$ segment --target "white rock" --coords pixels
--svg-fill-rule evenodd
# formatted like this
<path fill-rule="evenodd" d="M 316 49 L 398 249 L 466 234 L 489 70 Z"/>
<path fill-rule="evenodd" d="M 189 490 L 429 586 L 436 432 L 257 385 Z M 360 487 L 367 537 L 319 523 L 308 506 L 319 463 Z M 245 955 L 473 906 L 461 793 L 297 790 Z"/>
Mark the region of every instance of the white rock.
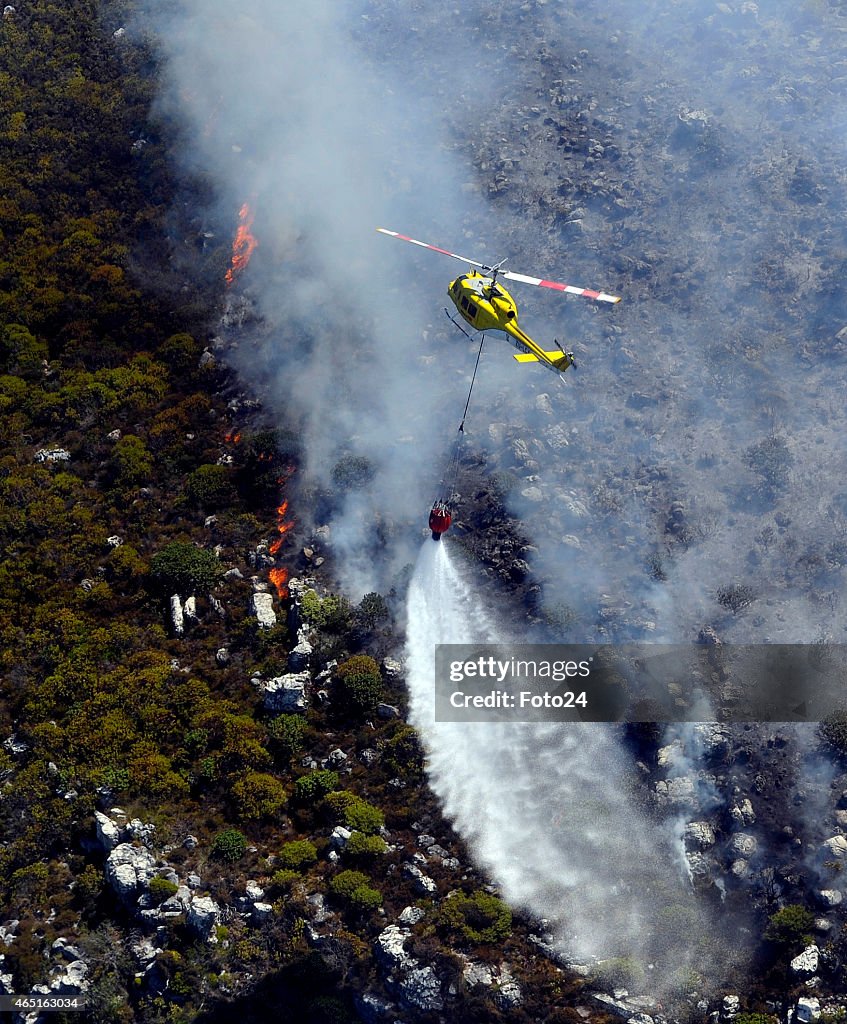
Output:
<path fill-rule="evenodd" d="M 254 901 L 261 900 L 264 895 L 264 890 L 257 881 L 250 879 L 245 883 L 245 892 L 248 898 Z"/>
<path fill-rule="evenodd" d="M 108 546 L 112 548 L 116 548 L 124 544 L 123 538 L 118 535 L 112 535 L 107 538 L 107 542 Z"/>
<path fill-rule="evenodd" d="M 213 943 L 218 942 L 214 930 L 220 918 L 220 909 L 215 901 L 209 896 L 192 896 L 191 902 L 186 921 L 188 927 L 206 941 Z"/>
<path fill-rule="evenodd" d="M 208 596 L 208 600 L 213 612 L 220 618 L 226 618 L 226 612 L 223 604 L 216 596 L 210 593 Z"/>
<path fill-rule="evenodd" d="M 730 844 L 730 849 L 738 855 L 747 858 L 755 854 L 758 846 L 757 840 L 752 836 L 748 834 L 739 832 L 733 835 Z"/>
<path fill-rule="evenodd" d="M 124 898 L 134 895 L 139 886 L 146 886 L 149 880 L 155 873 L 155 860 L 148 850 L 134 846 L 129 843 L 121 843 L 112 850 L 105 863 L 105 871 L 107 882 L 118 895 Z"/>
<path fill-rule="evenodd" d="M 260 681 L 259 686 L 263 703 L 266 709 L 275 713 L 300 711 L 305 710 L 308 705 L 307 688 L 310 681 L 310 676 L 308 672 L 288 674 L 266 681 Z"/>
<path fill-rule="evenodd" d="M 175 635 L 180 638 L 184 633 L 184 626 L 183 607 L 179 594 L 173 594 L 170 599 L 170 612 L 172 627 Z"/>
<path fill-rule="evenodd" d="M 380 933 L 376 940 L 376 956 L 391 969 L 415 965 L 416 961 L 405 952 L 404 943 L 411 933 L 406 929 L 402 929 L 395 925 L 390 925 Z"/>
<path fill-rule="evenodd" d="M 836 835 L 825 841 L 823 845 L 828 855 L 840 858 L 847 855 L 847 837 L 840 835 Z"/>
<path fill-rule="evenodd" d="M 106 815 L 99 811 L 95 811 L 95 818 L 97 837 L 98 841 L 106 852 L 113 850 L 120 843 L 120 832 L 116 824 Z"/>
<path fill-rule="evenodd" d="M 399 989 L 402 1001 L 412 1007 L 430 1013 L 440 1011 L 443 1007 L 443 1000 L 441 996 L 441 985 L 435 970 L 430 966 L 412 968 L 399 984 Z"/>
<path fill-rule="evenodd" d="M 398 919 L 402 925 L 412 925 L 416 924 L 424 918 L 425 912 L 422 908 L 411 906 L 407 906 L 401 913 Z"/>
<path fill-rule="evenodd" d="M 705 849 L 714 845 L 715 841 L 715 835 L 714 830 L 708 822 L 700 821 L 690 823 L 685 827 L 684 834 L 686 845 L 701 849 Z"/>
<path fill-rule="evenodd" d="M 197 611 L 195 595 L 191 595 L 186 600 L 183 607 L 183 613 L 185 618 L 191 621 L 192 624 L 197 624 L 200 620 Z"/>
<path fill-rule="evenodd" d="M 827 889 L 825 890 L 821 890 L 819 895 L 822 901 L 831 907 L 837 906 L 841 904 L 843 900 L 843 895 L 839 890 Z"/>
<path fill-rule="evenodd" d="M 820 1001 L 817 998 L 802 997 L 798 999 L 795 1010 L 796 1020 L 805 1024 L 818 1019 L 821 1015 Z"/>
<path fill-rule="evenodd" d="M 340 825 L 335 827 L 332 831 L 330 838 L 331 845 L 343 849 L 346 845 L 352 835 L 352 831 Z"/>
<path fill-rule="evenodd" d="M 70 452 L 63 448 L 56 447 L 40 449 L 35 455 L 35 461 L 40 463 L 51 462 L 60 462 L 69 461 L 71 457 Z"/>
<path fill-rule="evenodd" d="M 429 876 L 425 875 L 417 865 L 407 863 L 402 866 L 403 874 L 412 879 L 414 884 L 416 891 L 422 895 L 434 895 L 437 891 L 436 883 Z"/>
<path fill-rule="evenodd" d="M 256 593 L 251 595 L 248 612 L 252 616 L 256 618 L 260 628 L 267 629 L 273 628 L 277 622 L 276 614 L 273 608 L 273 598 L 269 593 Z"/>
<path fill-rule="evenodd" d="M 792 971 L 797 974 L 812 975 L 817 973 L 819 962 L 819 948 L 814 944 L 806 947 L 804 951 L 795 958 L 791 960 L 790 965 Z"/>

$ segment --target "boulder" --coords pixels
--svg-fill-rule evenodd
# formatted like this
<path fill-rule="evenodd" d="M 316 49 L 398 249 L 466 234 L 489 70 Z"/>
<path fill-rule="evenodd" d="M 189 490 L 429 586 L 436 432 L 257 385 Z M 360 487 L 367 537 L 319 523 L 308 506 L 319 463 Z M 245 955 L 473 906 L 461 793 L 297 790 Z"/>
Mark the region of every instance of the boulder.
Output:
<path fill-rule="evenodd" d="M 817 974 L 819 963 L 819 950 L 818 946 L 813 944 L 806 947 L 803 952 L 790 961 L 790 967 L 793 973 L 800 975 L 811 976 Z"/>
<path fill-rule="evenodd" d="M 421 907 L 407 906 L 401 913 L 398 919 L 401 924 L 411 926 L 420 922 L 425 916 L 425 912 Z"/>
<path fill-rule="evenodd" d="M 731 851 L 741 857 L 748 858 L 756 852 L 758 845 L 756 838 L 746 833 L 738 833 L 734 834 L 730 842 L 730 847 Z"/>
<path fill-rule="evenodd" d="M 184 617 L 190 621 L 193 625 L 199 623 L 200 619 L 197 611 L 196 600 L 195 596 L 191 595 L 186 600 L 184 603 L 183 610 Z"/>
<path fill-rule="evenodd" d="M 422 966 L 411 969 L 398 985 L 401 1001 L 410 1007 L 428 1013 L 433 1013 L 442 1010 L 444 1004 L 441 995 L 441 983 L 434 969 L 430 966 Z"/>
<path fill-rule="evenodd" d="M 820 1001 L 816 998 L 802 997 L 798 999 L 795 1009 L 795 1019 L 803 1024 L 809 1024 L 821 1016 Z"/>
<path fill-rule="evenodd" d="M 705 849 L 714 845 L 715 841 L 715 835 L 714 830 L 708 822 L 700 821 L 690 823 L 685 827 L 684 834 L 684 840 L 687 847 L 699 849 Z"/>
<path fill-rule="evenodd" d="M 214 930 L 220 920 L 220 909 L 215 901 L 209 896 L 192 896 L 186 922 L 189 928 L 203 940 L 213 943 L 217 942 Z"/>
<path fill-rule="evenodd" d="M 115 823 L 105 814 L 99 811 L 95 811 L 96 832 L 98 841 L 104 850 L 108 853 L 112 851 L 120 842 L 120 831 Z"/>
<path fill-rule="evenodd" d="M 822 845 L 827 856 L 841 858 L 847 855 L 847 837 L 840 835 L 836 835 L 827 840 Z"/>
<path fill-rule="evenodd" d="M 259 681 L 259 687 L 264 707 L 274 713 L 304 711 L 308 705 L 307 688 L 310 681 L 310 676 L 308 672 L 288 674 L 274 678 L 268 681 Z"/>
<path fill-rule="evenodd" d="M 148 850 L 134 846 L 130 843 L 121 843 L 112 850 L 105 863 L 105 872 L 108 885 L 122 898 L 133 897 L 139 887 L 145 887 L 155 872 L 155 860 Z"/>
<path fill-rule="evenodd" d="M 830 907 L 834 907 L 842 904 L 843 896 L 839 890 L 825 889 L 820 891 L 819 895 L 822 903 Z"/>
<path fill-rule="evenodd" d="M 44 448 L 36 452 L 35 457 L 35 461 L 40 463 L 51 462 L 49 463 L 70 461 L 71 457 L 69 450 L 58 447 Z"/>
<path fill-rule="evenodd" d="M 173 594 L 170 599 L 170 615 L 172 628 L 175 636 L 180 637 L 184 634 L 184 620 L 182 603 L 179 594 Z"/>
<path fill-rule="evenodd" d="M 406 929 L 402 929 L 395 925 L 390 925 L 382 931 L 376 939 L 375 952 L 377 959 L 390 969 L 412 966 L 417 962 L 404 951 L 404 943 L 411 933 Z"/>
<path fill-rule="evenodd" d="M 423 873 L 420 868 L 413 864 L 407 863 L 403 865 L 403 874 L 407 877 L 412 879 L 416 891 L 421 895 L 430 896 L 437 893 L 437 887 L 435 882 L 428 876 Z"/>
<path fill-rule="evenodd" d="M 255 617 L 260 628 L 267 629 L 273 628 L 277 622 L 277 618 L 273 606 L 273 597 L 268 593 L 256 592 L 251 595 L 248 608 L 248 614 Z"/>

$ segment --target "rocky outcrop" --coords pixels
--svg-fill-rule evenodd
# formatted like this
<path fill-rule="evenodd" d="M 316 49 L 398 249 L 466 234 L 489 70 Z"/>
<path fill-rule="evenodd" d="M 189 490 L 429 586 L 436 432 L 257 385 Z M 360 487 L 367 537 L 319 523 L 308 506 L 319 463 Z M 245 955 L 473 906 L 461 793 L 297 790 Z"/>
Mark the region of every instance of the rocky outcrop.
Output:
<path fill-rule="evenodd" d="M 251 595 L 248 607 L 248 614 L 255 617 L 260 628 L 265 629 L 273 628 L 277 623 L 277 618 L 273 606 L 273 599 L 271 594 L 263 592 L 256 592 Z"/>
<path fill-rule="evenodd" d="M 184 634 L 185 627 L 182 602 L 179 594 L 173 594 L 170 599 L 170 616 L 172 629 L 175 636 L 180 637 Z"/>
<path fill-rule="evenodd" d="M 112 851 L 120 842 L 120 831 L 117 825 L 105 814 L 99 811 L 95 811 L 95 817 L 97 837 L 99 843 L 107 853 Z"/>
<path fill-rule="evenodd" d="M 308 705 L 307 689 L 310 681 L 310 676 L 308 672 L 291 673 L 265 681 L 259 681 L 259 687 L 264 707 L 274 713 L 290 713 L 304 711 Z"/>
<path fill-rule="evenodd" d="M 220 909 L 218 905 L 210 896 L 192 896 L 186 922 L 189 928 L 203 940 L 212 943 L 218 942 L 214 931 L 220 919 Z"/>
<path fill-rule="evenodd" d="M 148 881 L 155 873 L 155 860 L 148 850 L 134 846 L 129 843 L 121 843 L 113 849 L 106 861 L 105 868 L 106 879 L 111 888 L 123 899 L 128 899 L 134 896 L 140 887 L 146 888 Z"/>

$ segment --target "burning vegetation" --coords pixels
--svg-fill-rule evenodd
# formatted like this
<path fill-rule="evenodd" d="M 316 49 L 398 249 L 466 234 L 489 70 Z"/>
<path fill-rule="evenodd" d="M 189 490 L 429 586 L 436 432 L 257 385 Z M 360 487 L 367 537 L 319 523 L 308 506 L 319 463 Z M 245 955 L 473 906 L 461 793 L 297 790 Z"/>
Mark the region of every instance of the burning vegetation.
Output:
<path fill-rule="evenodd" d="M 233 243 L 232 250 L 231 264 L 225 275 L 226 286 L 231 287 L 235 280 L 244 270 L 258 245 L 258 241 L 251 231 L 254 219 L 254 214 L 248 203 L 244 203 L 239 211 L 239 223 Z"/>

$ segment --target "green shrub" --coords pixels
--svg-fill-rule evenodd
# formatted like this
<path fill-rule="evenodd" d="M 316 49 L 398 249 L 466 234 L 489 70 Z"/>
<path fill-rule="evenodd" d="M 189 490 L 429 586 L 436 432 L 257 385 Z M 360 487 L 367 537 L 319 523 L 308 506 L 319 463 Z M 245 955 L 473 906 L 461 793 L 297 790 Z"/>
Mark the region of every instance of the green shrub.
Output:
<path fill-rule="evenodd" d="M 814 926 L 814 915 L 801 905 L 794 904 L 785 906 L 769 917 L 764 933 L 764 939 L 786 947 L 797 947 L 808 944 L 810 940 L 808 934 Z"/>
<path fill-rule="evenodd" d="M 305 720 L 300 715 L 290 714 L 282 714 L 272 719 L 267 726 L 268 733 L 281 759 L 287 762 L 303 747 L 305 734 L 307 727 Z"/>
<path fill-rule="evenodd" d="M 350 791 L 342 791 L 337 793 L 330 793 L 326 798 L 326 804 L 332 812 L 336 820 L 350 830 L 357 831 L 370 835 L 377 833 L 384 825 L 384 815 L 380 810 Z"/>
<path fill-rule="evenodd" d="M 641 964 L 632 957 L 618 957 L 605 960 L 596 965 L 592 973 L 598 986 L 608 991 L 617 988 L 638 989 L 643 985 L 645 978 L 645 971 Z"/>
<path fill-rule="evenodd" d="M 247 850 L 247 841 L 243 833 L 235 829 L 229 829 L 217 834 L 212 843 L 211 852 L 212 856 L 228 862 L 233 862 L 239 860 Z"/>
<path fill-rule="evenodd" d="M 294 788 L 294 797 L 297 803 L 304 804 L 314 804 L 337 788 L 339 781 L 339 774 L 331 770 L 321 769 L 310 773 L 297 779 Z"/>
<path fill-rule="evenodd" d="M 214 553 L 201 549 L 190 543 L 172 542 L 153 557 L 150 568 L 151 576 L 162 591 L 168 594 L 176 593 L 189 594 L 199 590 L 209 590 L 217 583 L 224 571 Z"/>
<path fill-rule="evenodd" d="M 150 480 L 153 468 L 153 458 L 142 439 L 134 435 L 125 435 L 116 443 L 113 453 L 111 469 L 114 481 L 118 487 L 127 488 L 142 484 Z"/>
<path fill-rule="evenodd" d="M 373 658 L 367 655 L 356 655 L 339 664 L 335 671 L 335 679 L 343 704 L 353 712 L 360 715 L 373 713 L 383 696 L 383 685 L 379 666 Z"/>
<path fill-rule="evenodd" d="M 280 851 L 277 859 L 279 864 L 284 868 L 300 870 L 309 865 L 314 864 L 317 860 L 317 850 L 313 843 L 307 840 L 295 840 L 285 844 Z"/>
<path fill-rule="evenodd" d="M 271 885 L 278 889 L 288 890 L 293 883 L 302 877 L 299 871 L 288 869 L 280 869 L 273 874 L 271 881 Z"/>
<path fill-rule="evenodd" d="M 369 857 L 384 854 L 387 850 L 387 845 L 380 835 L 368 835 L 354 830 L 344 849 L 346 853 L 356 857 Z"/>
<path fill-rule="evenodd" d="M 356 611 L 356 617 L 366 628 L 372 629 L 381 622 L 387 620 L 390 616 L 388 604 L 380 594 L 372 592 L 365 595 L 360 602 Z"/>
<path fill-rule="evenodd" d="M 156 876 L 151 879 L 149 883 L 149 891 L 151 896 L 157 905 L 174 895 L 178 890 L 178 886 L 169 880 L 160 876 Z"/>
<path fill-rule="evenodd" d="M 186 483 L 186 495 L 192 504 L 206 510 L 218 509 L 231 503 L 235 494 L 231 479 L 230 470 L 224 465 L 203 465 L 194 470 L 188 477 Z"/>
<path fill-rule="evenodd" d="M 774 1015 L 763 1013 L 757 1013 L 743 1013 L 739 1014 L 734 1017 L 734 1024 L 779 1024 L 779 1018 Z"/>
<path fill-rule="evenodd" d="M 344 870 L 337 875 L 330 881 L 330 890 L 332 894 L 350 903 L 354 908 L 364 911 L 371 911 L 377 909 L 382 901 L 381 893 L 369 885 L 370 879 L 364 873 L 353 870 Z"/>
<path fill-rule="evenodd" d="M 352 619 L 352 608 L 347 599 L 339 595 L 328 595 L 321 599 L 314 590 L 309 590 L 302 595 L 300 608 L 303 618 L 318 628 L 333 633 L 344 633 L 349 629 Z"/>
<path fill-rule="evenodd" d="M 511 913 L 507 905 L 497 898 L 480 890 L 469 896 L 463 893 L 453 893 L 442 904 L 438 913 L 438 921 L 453 937 L 476 944 L 502 942 L 511 932 Z"/>
<path fill-rule="evenodd" d="M 240 817 L 247 819 L 267 818 L 279 814 L 286 805 L 287 797 L 284 785 L 272 775 L 259 772 L 248 772 L 232 786 L 232 792 Z"/>

